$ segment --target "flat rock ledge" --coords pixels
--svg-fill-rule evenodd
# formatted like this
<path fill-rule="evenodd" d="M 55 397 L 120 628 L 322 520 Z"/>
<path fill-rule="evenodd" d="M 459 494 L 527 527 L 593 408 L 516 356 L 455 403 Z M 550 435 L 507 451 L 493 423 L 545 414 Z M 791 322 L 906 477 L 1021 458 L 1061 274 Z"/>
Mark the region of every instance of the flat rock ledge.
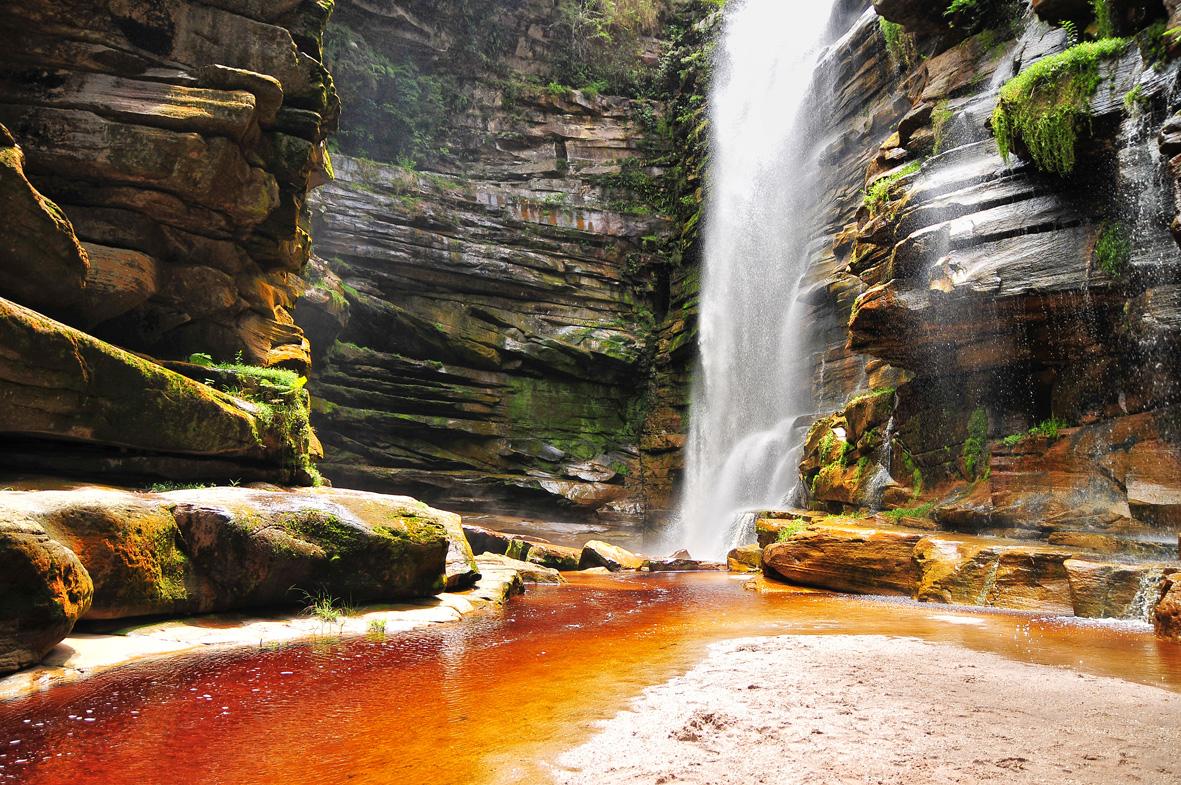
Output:
<path fill-rule="evenodd" d="M 367 606 L 335 623 L 325 623 L 301 613 L 251 614 L 217 614 L 146 623 L 103 634 L 73 634 L 56 646 L 39 666 L 0 678 L 0 703 L 18 699 L 126 665 L 199 652 L 272 647 L 309 641 L 395 635 L 435 624 L 455 622 L 476 613 L 500 607 L 525 589 L 520 571 L 481 562 L 481 578 L 467 590 L 402 603 Z"/>
<path fill-rule="evenodd" d="M 895 526 L 879 519 L 819 518 L 794 521 L 767 518 L 756 524 L 762 544 L 761 564 L 767 576 L 790 584 L 846 593 L 901 596 L 925 602 L 988 607 L 1089 618 L 1154 621 L 1162 637 L 1178 637 L 1172 620 L 1169 576 L 1181 570 L 1179 562 L 1115 560 L 1109 555 L 1066 546 Z"/>

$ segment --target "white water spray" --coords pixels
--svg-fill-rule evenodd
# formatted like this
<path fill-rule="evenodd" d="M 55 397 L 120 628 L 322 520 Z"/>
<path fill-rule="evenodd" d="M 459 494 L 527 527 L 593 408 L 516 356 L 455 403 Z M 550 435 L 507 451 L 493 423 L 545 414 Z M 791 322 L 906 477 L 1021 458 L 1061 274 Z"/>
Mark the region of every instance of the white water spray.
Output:
<path fill-rule="evenodd" d="M 808 99 L 835 1 L 744 0 L 730 5 L 718 51 L 711 94 L 712 160 L 706 215 L 700 330 L 701 365 L 692 398 L 686 472 L 680 511 L 672 539 L 699 558 L 719 558 L 746 536 L 747 510 L 781 504 L 796 486 L 800 435 L 794 425 L 799 416 L 811 412 L 811 374 L 805 347 L 801 308 L 795 303 L 806 266 L 818 176 L 815 151 L 819 121 Z"/>

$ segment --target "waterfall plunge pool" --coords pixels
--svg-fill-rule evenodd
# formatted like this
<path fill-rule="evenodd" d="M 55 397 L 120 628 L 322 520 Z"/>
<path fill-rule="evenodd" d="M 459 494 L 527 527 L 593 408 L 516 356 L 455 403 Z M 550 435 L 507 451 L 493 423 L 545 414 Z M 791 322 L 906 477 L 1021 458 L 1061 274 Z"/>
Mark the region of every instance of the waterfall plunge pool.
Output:
<path fill-rule="evenodd" d="M 130 666 L 0 707 L 0 781 L 32 785 L 165 785 L 335 785 L 358 782 L 368 785 L 548 782 L 562 753 L 594 736 L 598 724 L 626 708 L 641 692 L 692 669 L 718 641 L 757 636 L 902 636 L 1007 658 L 1181 691 L 1181 646 L 1155 639 L 1146 628 L 887 600 L 795 591 L 758 594 L 744 586 L 751 579 L 715 573 L 573 577 L 565 587 L 533 587 L 501 612 L 381 640 L 367 638 L 256 651 L 195 655 Z M 767 663 L 768 678 L 791 664 Z"/>

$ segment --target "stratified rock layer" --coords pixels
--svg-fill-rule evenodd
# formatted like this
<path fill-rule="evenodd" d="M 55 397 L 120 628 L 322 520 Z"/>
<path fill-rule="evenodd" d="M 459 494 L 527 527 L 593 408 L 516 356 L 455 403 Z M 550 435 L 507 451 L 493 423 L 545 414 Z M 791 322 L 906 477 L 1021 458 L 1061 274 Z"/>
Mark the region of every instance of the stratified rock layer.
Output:
<path fill-rule="evenodd" d="M 341 2 L 327 38 L 331 66 L 340 73 L 345 104 L 340 145 L 352 157 L 335 156 L 337 181 L 319 192 L 314 213 L 317 261 L 296 315 L 324 357 L 310 387 L 323 402 L 314 417 L 327 449 L 326 476 L 371 489 L 405 489 L 439 504 L 513 509 L 566 507 L 566 514 L 628 516 L 668 509 L 680 446 L 690 329 L 691 270 L 677 271 L 671 251 L 682 228 L 670 221 L 665 181 L 673 166 L 690 167 L 688 149 L 669 156 L 667 127 L 675 122 L 663 101 L 630 99 L 611 94 L 636 89 L 609 82 L 559 84 L 572 52 L 560 33 L 567 20 L 551 1 L 529 0 L 477 13 L 464 4 Z M 659 41 L 640 39 L 625 66 L 657 82 Z M 682 29 L 716 7 L 700 2 L 677 5 Z M 400 94 L 369 74 L 396 71 L 407 87 Z M 593 58 L 606 56 L 594 42 L 583 42 Z M 671 4 L 654 4 L 665 18 Z"/>
<path fill-rule="evenodd" d="M 799 585 L 852 593 L 898 595 L 927 602 L 994 607 L 1096 618 L 1129 618 L 1147 621 L 1154 612 L 1159 619 L 1169 616 L 1168 601 L 1160 602 L 1159 587 L 1165 575 L 1177 567 L 1176 563 L 1116 563 L 1080 549 L 958 534 L 914 530 L 874 520 L 820 519 L 784 533 L 765 548 L 761 561 L 769 574 Z"/>
<path fill-rule="evenodd" d="M 39 288 L 0 277 L 0 292 L 126 347 L 172 359 L 203 351 L 229 361 L 240 351 L 251 363 L 307 367 L 308 345 L 291 317 L 296 277 L 309 256 L 306 192 L 325 176 L 324 140 L 334 126 L 338 109 L 331 78 L 321 64 L 320 35 L 333 4 L 316 0 L 238 3 L 155 0 L 148 2 L 6 2 L 0 9 L 0 27 L 6 43 L 0 55 L 0 116 L 25 154 L 29 180 L 67 215 L 92 264 L 85 266 L 78 248 L 28 235 L 3 251 L 42 278 L 60 272 Z M 40 222 L 62 222 L 60 213 L 43 201 Z"/>
<path fill-rule="evenodd" d="M 300 482 L 301 458 L 310 449 L 307 432 L 295 433 L 290 424 L 259 405 L 220 392 L 9 301 L 0 298 L 0 436 L 7 440 L 0 464 L 21 471 L 39 465 L 48 469 L 206 478 L 220 476 Z"/>

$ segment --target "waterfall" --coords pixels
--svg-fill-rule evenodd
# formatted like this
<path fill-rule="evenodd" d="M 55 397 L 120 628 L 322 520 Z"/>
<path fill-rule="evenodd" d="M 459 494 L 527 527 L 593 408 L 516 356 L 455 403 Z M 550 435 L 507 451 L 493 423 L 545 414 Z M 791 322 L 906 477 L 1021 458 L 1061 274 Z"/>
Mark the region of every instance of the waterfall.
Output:
<path fill-rule="evenodd" d="M 747 0 L 729 5 L 717 56 L 710 100 L 712 131 L 710 183 L 707 196 L 700 318 L 700 363 L 692 397 L 686 471 L 674 540 L 699 558 L 718 558 L 747 535 L 743 512 L 783 503 L 796 486 L 801 433 L 796 420 L 812 411 L 810 362 L 804 340 L 803 309 L 796 299 L 806 267 L 819 189 L 817 150 L 822 130 L 816 104 L 809 100 L 835 0 L 799 3 L 776 0 Z"/>

